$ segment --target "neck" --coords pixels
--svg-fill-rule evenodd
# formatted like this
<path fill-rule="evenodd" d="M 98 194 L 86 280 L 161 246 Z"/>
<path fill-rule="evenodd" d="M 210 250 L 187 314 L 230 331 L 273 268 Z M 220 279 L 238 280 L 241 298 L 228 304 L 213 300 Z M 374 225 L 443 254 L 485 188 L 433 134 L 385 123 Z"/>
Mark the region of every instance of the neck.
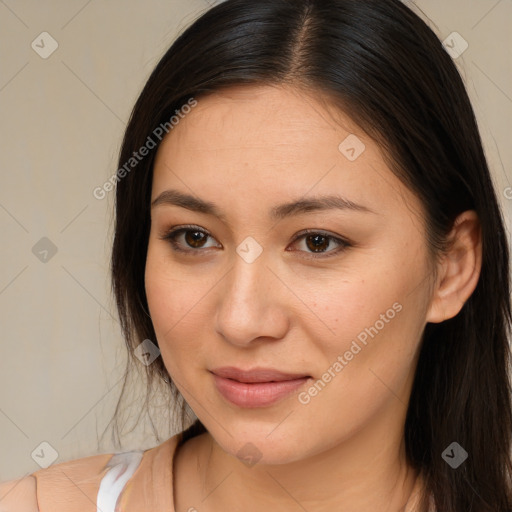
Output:
<path fill-rule="evenodd" d="M 202 437 L 198 468 L 202 497 L 209 496 L 203 501 L 202 512 L 237 509 L 251 511 L 271 510 L 277 512 L 294 509 L 318 512 L 337 510 L 345 512 L 359 512 L 363 510 L 378 510 L 384 512 L 404 512 L 418 475 L 407 465 L 402 431 L 396 433 L 396 425 L 388 429 L 372 424 L 346 441 L 337 444 L 328 450 L 295 462 L 277 465 L 259 464 L 250 467 L 224 451 L 207 432 Z"/>

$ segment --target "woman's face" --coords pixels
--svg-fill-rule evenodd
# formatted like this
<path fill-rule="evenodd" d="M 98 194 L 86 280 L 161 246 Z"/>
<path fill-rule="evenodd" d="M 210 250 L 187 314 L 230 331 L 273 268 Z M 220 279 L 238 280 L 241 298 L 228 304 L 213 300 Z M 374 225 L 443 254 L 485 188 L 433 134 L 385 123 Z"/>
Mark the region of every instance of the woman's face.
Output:
<path fill-rule="evenodd" d="M 145 278 L 149 309 L 164 362 L 174 383 L 218 444 L 231 455 L 255 457 L 266 463 L 285 463 L 311 456 L 348 441 L 383 444 L 383 436 L 401 435 L 421 337 L 429 315 L 431 275 L 420 202 L 387 168 L 378 145 L 347 117 L 338 113 L 336 121 L 323 104 L 288 87 L 240 87 L 204 98 L 169 133 L 158 150 L 153 176 L 151 223 Z M 216 377 L 211 370 L 230 366 L 243 370 L 263 368 L 306 377 L 287 384 L 243 384 Z M 171 190 L 213 206 L 218 215 L 174 203 Z M 315 200 L 335 195 L 337 199 L 322 206 L 282 207 L 290 202 Z M 166 235 L 184 226 L 189 230 L 174 234 L 174 245 Z"/>

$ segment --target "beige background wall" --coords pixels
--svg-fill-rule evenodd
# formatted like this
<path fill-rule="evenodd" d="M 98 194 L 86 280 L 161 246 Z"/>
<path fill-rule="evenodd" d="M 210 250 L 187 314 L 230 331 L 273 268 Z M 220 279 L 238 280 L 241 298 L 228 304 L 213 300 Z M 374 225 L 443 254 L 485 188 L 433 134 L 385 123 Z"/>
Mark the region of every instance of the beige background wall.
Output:
<path fill-rule="evenodd" d="M 39 469 L 33 452 L 51 457 L 55 449 L 58 462 L 98 453 L 97 435 L 103 431 L 118 395 L 124 364 L 123 345 L 109 292 L 108 260 L 110 248 L 113 193 L 99 201 L 91 193 L 116 171 L 116 159 L 124 127 L 136 97 L 155 64 L 179 32 L 210 5 L 206 0 L 71 0 L 0 0 L 0 224 L 1 228 L 0 303 L 2 334 L 0 365 L 0 481 L 18 477 Z M 419 0 L 406 3 L 432 20 L 431 25 L 442 40 L 456 30 L 470 46 L 456 59 L 470 91 L 510 233 L 512 214 L 512 88 L 512 0 Z M 147 447 L 157 444 L 149 435 L 140 432 L 125 445 Z M 37 54 L 51 51 L 52 40 L 41 32 L 48 32 L 59 46 L 46 60 Z M 107 443 L 100 451 L 110 451 Z"/>

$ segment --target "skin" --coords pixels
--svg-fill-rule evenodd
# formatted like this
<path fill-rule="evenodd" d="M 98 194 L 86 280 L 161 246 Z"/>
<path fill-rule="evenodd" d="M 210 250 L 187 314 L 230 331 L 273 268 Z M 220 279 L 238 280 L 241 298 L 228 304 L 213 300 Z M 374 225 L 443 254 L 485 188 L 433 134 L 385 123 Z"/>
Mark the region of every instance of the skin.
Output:
<path fill-rule="evenodd" d="M 196 510 L 200 512 L 227 510 L 319 511 L 403 510 L 418 477 L 406 463 L 403 436 L 404 422 L 422 335 L 427 322 L 440 322 L 456 315 L 476 287 L 482 262 L 478 219 L 472 211 L 461 214 L 452 233 L 453 250 L 434 261 L 427 250 L 422 203 L 387 168 L 380 147 L 343 113 L 327 107 L 327 103 L 290 86 L 237 87 L 198 100 L 198 105 L 169 133 L 158 150 L 154 170 L 152 201 L 167 189 L 175 189 L 217 204 L 226 220 L 166 203 L 153 207 L 145 277 L 147 299 L 163 360 L 173 381 L 209 432 L 185 442 L 175 455 L 175 504 L 177 512 Z M 362 331 L 376 323 L 396 302 L 403 307 L 362 349 L 307 405 L 299 402 L 297 392 L 271 406 L 254 409 L 238 407 L 226 401 L 217 391 L 209 368 L 228 365 L 246 369 L 260 366 L 313 376 L 305 391 L 343 355 Z M 275 222 L 267 214 L 273 206 L 289 201 L 333 192 L 372 209 L 375 213 L 341 210 L 307 212 Z M 322 239 L 320 252 L 334 256 L 315 259 L 315 244 L 295 235 L 306 228 L 349 240 L 352 245 L 335 254 L 339 244 Z M 349 161 L 337 147 L 351 133 L 365 144 L 365 149 L 355 161 Z M 188 238 L 180 234 L 176 241 L 194 254 L 177 253 L 163 236 L 172 226 L 194 225 Z M 264 250 L 249 264 L 235 250 L 250 235 Z M 246 465 L 236 455 L 248 442 L 256 446 L 262 456 L 254 466 Z M 197 246 L 187 244 L 198 227 L 210 234 Z"/>

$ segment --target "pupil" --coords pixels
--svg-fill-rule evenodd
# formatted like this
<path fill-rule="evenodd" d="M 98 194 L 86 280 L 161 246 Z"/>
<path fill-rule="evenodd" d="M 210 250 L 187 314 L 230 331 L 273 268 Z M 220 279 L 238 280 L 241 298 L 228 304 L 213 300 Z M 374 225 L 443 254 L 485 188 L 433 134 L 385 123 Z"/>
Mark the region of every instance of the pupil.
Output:
<path fill-rule="evenodd" d="M 315 240 L 314 244 L 313 242 L 313 247 L 309 247 L 309 243 L 308 246 L 309 248 L 314 250 L 316 252 L 321 252 L 317 250 L 319 249 L 322 250 L 327 248 L 325 246 L 329 244 L 327 243 L 326 245 L 325 241 L 327 241 L 326 237 L 322 235 L 313 235 L 315 236 L 311 236 L 307 237 L 307 240 Z M 319 240 L 323 240 L 322 239 L 324 240 L 324 244 L 318 244 Z"/>
<path fill-rule="evenodd" d="M 204 233 L 198 231 L 194 232 L 195 231 L 188 231 L 186 235 L 186 239 L 187 243 L 193 247 L 200 247 L 202 239 L 205 235 Z M 198 235 L 196 236 L 191 236 L 191 232 L 194 235 Z"/>

